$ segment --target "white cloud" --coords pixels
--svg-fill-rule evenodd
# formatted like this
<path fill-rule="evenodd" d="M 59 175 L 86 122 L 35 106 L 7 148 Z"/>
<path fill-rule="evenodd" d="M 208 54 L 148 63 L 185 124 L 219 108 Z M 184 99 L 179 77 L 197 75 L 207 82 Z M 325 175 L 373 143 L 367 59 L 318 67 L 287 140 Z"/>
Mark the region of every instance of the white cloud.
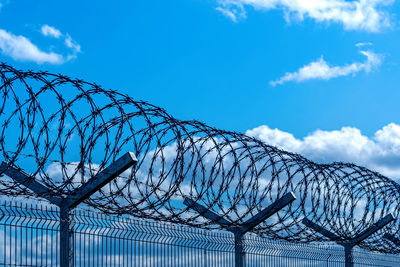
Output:
<path fill-rule="evenodd" d="M 322 56 L 319 60 L 312 62 L 302 67 L 297 71 L 292 73 L 288 72 L 282 77 L 276 81 L 272 81 L 269 83 L 273 86 L 280 85 L 286 82 L 293 81 L 297 82 L 301 82 L 314 79 L 327 80 L 338 77 L 343 76 L 353 75 L 361 71 L 370 72 L 374 68 L 379 66 L 382 62 L 383 56 L 375 53 L 371 51 L 361 51 L 359 52 L 368 58 L 363 62 L 356 62 L 348 64 L 341 66 L 333 66 L 329 64 L 324 60 Z"/>
<path fill-rule="evenodd" d="M 221 6 L 220 6 L 215 9 L 223 14 L 221 15 L 223 15 L 229 18 L 234 22 L 237 22 L 238 18 L 244 18 L 246 17 L 246 13 L 243 6 L 241 5 L 230 5 L 225 3 L 221 3 Z"/>
<path fill-rule="evenodd" d="M 56 64 L 60 64 L 64 62 L 64 59 L 62 55 L 52 52 L 45 52 L 41 50 L 27 38 L 23 36 L 19 35 L 15 35 L 0 28 L 0 49 L 4 55 L 9 56 L 15 60 L 28 61 L 33 61 L 39 64 L 46 63 Z"/>
<path fill-rule="evenodd" d="M 63 40 L 65 46 L 73 51 L 73 53 L 77 53 L 81 52 L 81 48 L 79 44 L 75 41 L 72 38 L 68 33 L 64 34 L 61 31 L 54 27 L 46 24 L 41 27 L 41 33 L 45 36 L 50 36 L 58 39 L 61 37 L 63 37 L 64 42 Z"/>
<path fill-rule="evenodd" d="M 62 35 L 60 31 L 54 27 L 47 25 L 43 25 L 41 28 L 41 33 L 45 36 L 50 36 L 55 38 L 59 38 Z"/>
<path fill-rule="evenodd" d="M 73 40 L 70 35 L 67 34 L 65 38 L 65 45 L 69 48 L 70 48 L 76 53 L 81 52 L 81 48 L 80 45 Z"/>
<path fill-rule="evenodd" d="M 220 12 L 225 16 L 230 18 L 231 20 L 235 22 L 237 21 L 237 17 L 235 13 L 233 11 L 219 7 L 217 7 L 216 10 Z"/>
<path fill-rule="evenodd" d="M 279 9 L 283 10 L 285 18 L 289 21 L 292 17 L 298 20 L 302 20 L 306 17 L 313 19 L 318 22 L 330 22 L 339 23 L 343 25 L 346 30 L 363 30 L 375 32 L 390 25 L 389 16 L 386 12 L 382 10 L 382 7 L 390 5 L 395 1 L 391 0 L 360 0 L 356 1 L 336 0 L 216 0 L 219 4 L 219 11 L 225 10 L 223 13 L 235 21 L 240 17 L 246 17 L 245 7 L 250 6 L 257 10 L 264 10 Z M 234 12 L 231 10 L 243 10 L 240 12 Z"/>
<path fill-rule="evenodd" d="M 370 42 L 361 42 L 354 45 L 357 47 L 367 46 L 371 46 L 374 45 Z"/>
<path fill-rule="evenodd" d="M 70 52 L 66 57 L 66 61 L 68 61 L 73 59 L 77 57 L 77 54 L 81 52 L 81 46 L 75 41 L 72 38 L 68 33 L 63 33 L 59 30 L 52 26 L 46 25 L 41 26 L 41 31 L 44 36 L 49 36 L 54 37 L 58 39 L 62 38 L 63 39 L 63 43 L 70 51 Z"/>
<path fill-rule="evenodd" d="M 15 60 L 26 61 L 32 61 L 40 64 L 44 63 L 57 64 L 61 64 L 74 59 L 81 50 L 80 45 L 73 40 L 69 34 L 64 34 L 54 27 L 47 25 L 43 25 L 41 28 L 42 35 L 59 39 L 63 36 L 63 42 L 64 50 L 66 49 L 69 51 L 62 54 L 60 53 L 42 51 L 39 47 L 30 41 L 27 37 L 20 35 L 16 35 L 3 29 L 0 29 L 0 49 L 3 54 L 9 56 Z"/>
<path fill-rule="evenodd" d="M 310 159 L 320 163 L 329 163 L 334 161 L 351 162 L 367 167 L 397 180 L 400 180 L 400 167 L 398 163 L 400 160 L 400 126 L 394 123 L 390 123 L 375 133 L 373 137 L 368 137 L 362 134 L 359 129 L 351 127 L 343 127 L 339 130 L 329 131 L 317 130 L 302 139 L 298 139 L 291 134 L 277 129 L 272 129 L 265 125 L 247 131 L 245 134 L 256 137 L 268 144 L 273 145 L 291 152 L 296 152 Z"/>

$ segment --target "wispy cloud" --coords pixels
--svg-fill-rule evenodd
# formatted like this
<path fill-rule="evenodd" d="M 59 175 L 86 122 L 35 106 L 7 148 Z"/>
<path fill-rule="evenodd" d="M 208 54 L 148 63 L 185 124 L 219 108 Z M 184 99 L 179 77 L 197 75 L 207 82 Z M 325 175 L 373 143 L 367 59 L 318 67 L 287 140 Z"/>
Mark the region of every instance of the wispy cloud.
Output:
<path fill-rule="evenodd" d="M 81 48 L 79 44 L 73 40 L 69 34 L 67 34 L 65 38 L 65 41 L 64 42 L 67 47 L 72 49 L 73 51 L 77 53 L 81 51 Z"/>
<path fill-rule="evenodd" d="M 246 16 L 246 13 L 244 9 L 243 5 L 233 5 L 224 1 L 223 2 L 221 1 L 219 6 L 215 9 L 218 11 L 223 15 L 229 18 L 234 22 L 237 22 L 238 19 L 247 17 Z"/>
<path fill-rule="evenodd" d="M 398 162 L 400 162 L 400 125 L 391 123 L 376 131 L 374 135 L 370 137 L 363 135 L 359 129 L 352 127 L 343 127 L 339 130 L 329 131 L 318 130 L 311 133 L 302 139 L 295 138 L 293 134 L 277 129 L 272 129 L 265 125 L 249 130 L 245 134 L 256 137 L 268 144 L 277 146 L 288 151 L 299 153 L 310 159 L 320 163 L 329 163 L 333 161 L 352 162 L 372 169 L 397 180 L 400 180 L 400 168 Z"/>
<path fill-rule="evenodd" d="M 370 42 L 361 42 L 354 45 L 357 47 L 370 46 L 374 45 Z"/>
<path fill-rule="evenodd" d="M 298 82 L 302 82 L 314 79 L 327 80 L 338 77 L 343 76 L 353 75 L 361 71 L 369 72 L 373 69 L 379 66 L 382 62 L 383 56 L 375 53 L 371 51 L 360 51 L 360 53 L 367 57 L 364 62 L 356 62 L 348 64 L 341 66 L 334 66 L 329 64 L 324 60 L 322 56 L 319 60 L 312 62 L 302 67 L 296 72 L 287 72 L 284 76 L 279 79 L 275 81 L 271 81 L 270 84 L 273 86 L 280 85 L 287 82 L 291 81 Z"/>
<path fill-rule="evenodd" d="M 55 27 L 46 24 L 41 27 L 41 32 L 44 36 L 48 36 L 53 37 L 59 39 L 63 39 L 63 42 L 66 48 L 67 47 L 70 51 L 70 52 L 66 57 L 66 61 L 73 59 L 77 57 L 77 54 L 81 52 L 81 46 L 75 41 L 72 38 L 68 33 L 63 33 Z"/>
<path fill-rule="evenodd" d="M 3 54 L 9 56 L 15 60 L 26 61 L 31 61 L 35 62 L 39 64 L 45 63 L 56 64 L 60 64 L 64 62 L 63 55 L 52 52 L 45 52 L 41 50 L 27 38 L 23 36 L 19 35 L 15 35 L 0 28 L 0 49 Z"/>
<path fill-rule="evenodd" d="M 41 33 L 45 36 L 50 36 L 56 38 L 57 38 L 61 37 L 62 33 L 57 29 L 54 27 L 50 26 L 46 24 L 41 27 Z"/>
<path fill-rule="evenodd" d="M 218 10 L 228 17 L 235 21 L 241 18 L 245 18 L 246 14 L 245 7 L 250 6 L 257 10 L 262 10 L 281 9 L 284 13 L 284 17 L 288 20 L 293 18 L 300 21 L 306 18 L 311 18 L 318 22 L 330 22 L 342 24 L 346 30 L 362 30 L 376 32 L 390 25 L 389 15 L 381 8 L 390 5 L 395 1 L 391 0 L 357 0 L 353 1 L 339 0 L 293 0 L 289 1 L 285 0 L 217 0 L 219 6 Z"/>

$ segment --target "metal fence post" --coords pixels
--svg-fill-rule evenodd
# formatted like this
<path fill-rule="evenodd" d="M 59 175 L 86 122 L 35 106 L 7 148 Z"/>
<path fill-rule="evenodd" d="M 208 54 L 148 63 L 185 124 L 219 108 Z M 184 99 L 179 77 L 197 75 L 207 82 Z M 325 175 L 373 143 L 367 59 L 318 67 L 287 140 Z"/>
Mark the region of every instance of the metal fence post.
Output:
<path fill-rule="evenodd" d="M 342 247 L 344 247 L 345 257 L 345 267 L 353 267 L 354 265 L 353 250 L 353 246 L 347 244 Z"/>
<path fill-rule="evenodd" d="M 238 231 L 234 233 L 235 255 L 235 267 L 245 267 L 245 254 L 243 248 L 243 233 L 242 233 L 239 231 Z"/>
<path fill-rule="evenodd" d="M 61 196 L 34 179 L 34 177 L 4 162 L 0 166 L 0 173 L 4 172 L 8 176 L 16 182 L 21 184 L 28 188 L 38 195 L 44 198 L 53 204 L 59 207 L 60 238 L 59 242 L 60 256 L 60 267 L 74 267 L 74 261 L 73 234 L 71 227 L 72 214 L 69 213 L 79 204 L 88 198 L 102 187 L 111 181 L 123 172 L 137 163 L 137 160 L 135 156 L 132 152 L 128 152 L 112 163 L 95 176 L 66 196 Z"/>
<path fill-rule="evenodd" d="M 261 211 L 255 215 L 251 218 L 239 225 L 233 225 L 233 223 L 225 219 L 201 205 L 195 201 L 189 198 L 185 197 L 184 203 L 188 208 L 192 209 L 207 219 L 219 225 L 234 234 L 235 256 L 235 267 L 245 267 L 245 252 L 243 244 L 243 240 L 244 234 L 250 231 L 255 227 L 280 210 L 294 201 L 296 198 L 293 192 L 289 192 Z"/>
<path fill-rule="evenodd" d="M 60 208 L 60 266 L 65 267 L 63 266 L 69 267 L 74 265 L 73 261 L 74 259 L 73 254 L 73 250 L 71 242 L 73 238 L 73 233 L 71 233 L 70 220 L 70 210 L 67 206 L 63 205 Z"/>
<path fill-rule="evenodd" d="M 389 223 L 394 220 L 394 216 L 390 213 L 384 217 L 374 224 L 354 237 L 353 238 L 343 239 L 321 226 L 305 218 L 302 221 L 303 224 L 317 232 L 326 237 L 331 241 L 333 241 L 340 245 L 344 247 L 345 257 L 345 267 L 354 267 L 353 248 L 354 247 L 373 234 L 384 227 Z"/>

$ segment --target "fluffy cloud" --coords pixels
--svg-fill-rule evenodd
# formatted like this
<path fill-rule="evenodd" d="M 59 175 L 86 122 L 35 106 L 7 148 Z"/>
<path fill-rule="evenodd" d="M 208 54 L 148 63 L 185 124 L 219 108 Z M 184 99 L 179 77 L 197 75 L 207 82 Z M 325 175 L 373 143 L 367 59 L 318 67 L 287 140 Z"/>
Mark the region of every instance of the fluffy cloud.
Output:
<path fill-rule="evenodd" d="M 329 131 L 317 130 L 302 139 L 298 139 L 290 133 L 282 131 L 278 129 L 272 129 L 265 125 L 247 131 L 246 134 L 258 138 L 268 144 L 276 146 L 289 151 L 298 153 L 310 159 L 320 163 L 329 163 L 335 161 L 350 162 L 370 168 L 394 179 L 399 180 L 400 176 L 400 146 L 400 125 L 392 123 L 375 132 L 374 137 L 368 137 L 362 134 L 359 129 L 351 127 L 344 127 L 339 130 Z"/>
<path fill-rule="evenodd" d="M 381 64 L 383 56 L 375 53 L 371 51 L 360 51 L 360 53 L 367 57 L 364 62 L 356 62 L 348 64 L 341 66 L 333 66 L 329 64 L 324 60 L 322 56 L 319 60 L 312 62 L 304 66 L 297 71 L 291 73 L 289 72 L 279 79 L 275 81 L 271 81 L 270 84 L 273 86 L 280 85 L 286 82 L 293 81 L 297 82 L 301 82 L 314 79 L 327 80 L 338 77 L 343 76 L 353 75 L 361 71 L 370 72 L 372 69 L 377 67 Z"/>
<path fill-rule="evenodd" d="M 40 64 L 44 63 L 55 64 L 61 64 L 75 58 L 81 50 L 79 45 L 71 38 L 69 34 L 64 34 L 54 27 L 47 25 L 43 25 L 41 28 L 42 35 L 59 39 L 59 38 L 63 37 L 64 41 L 63 43 L 64 49 L 69 50 L 65 54 L 43 51 L 26 37 L 21 35 L 16 35 L 3 29 L 0 29 L 0 49 L 3 54 L 9 56 L 15 60 L 24 61 L 31 61 Z"/>
<path fill-rule="evenodd" d="M 15 60 L 26 61 L 32 61 L 40 64 L 44 63 L 59 64 L 63 63 L 64 59 L 62 55 L 52 52 L 45 52 L 41 50 L 27 38 L 23 36 L 19 35 L 15 35 L 0 28 L 0 48 L 3 54 L 9 56 Z"/>
<path fill-rule="evenodd" d="M 382 7 L 390 5 L 395 1 L 391 0 L 358 0 L 353 1 L 339 0 L 217 0 L 219 5 L 218 10 L 235 21 L 239 18 L 246 18 L 246 13 L 245 8 L 249 6 L 257 10 L 264 10 L 279 9 L 283 10 L 286 20 L 294 18 L 302 21 L 305 17 L 313 19 L 318 22 L 328 22 L 339 23 L 343 25 L 346 30 L 363 30 L 375 32 L 390 25 L 389 15 L 381 9 Z"/>

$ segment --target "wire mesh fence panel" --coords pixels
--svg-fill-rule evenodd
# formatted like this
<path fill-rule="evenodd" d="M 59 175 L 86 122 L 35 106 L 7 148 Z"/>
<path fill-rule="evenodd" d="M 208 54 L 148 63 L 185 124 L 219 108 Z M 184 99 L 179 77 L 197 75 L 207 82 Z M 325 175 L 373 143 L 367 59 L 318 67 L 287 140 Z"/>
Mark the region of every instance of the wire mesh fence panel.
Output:
<path fill-rule="evenodd" d="M 282 242 L 269 240 L 255 236 L 248 236 L 245 241 L 246 247 L 246 266 L 275 266 L 279 267 L 290 266 L 329 266 L 333 267 L 338 266 L 343 266 L 343 261 L 344 253 L 342 248 L 335 246 L 328 246 Z"/>
<path fill-rule="evenodd" d="M 9 203 L 0 205 L 0 266 L 55 266 L 59 265 L 59 222 L 58 211 L 53 208 L 39 206 L 17 205 Z"/>
<path fill-rule="evenodd" d="M 75 266 L 195 266 L 233 266 L 233 241 L 229 233 L 213 232 L 163 223 L 159 223 L 120 217 L 109 216 L 79 211 L 74 214 L 74 224 L 73 228 L 74 236 L 74 260 Z"/>
<path fill-rule="evenodd" d="M 396 266 L 400 266 L 400 261 L 399 256 L 387 254 L 382 254 L 374 252 L 367 251 L 356 249 L 354 249 L 353 255 L 355 262 L 355 266 L 359 267 L 364 266 Z"/>
<path fill-rule="evenodd" d="M 190 227 L 118 216 L 110 216 L 88 211 L 77 210 L 72 215 L 71 233 L 73 232 L 71 257 L 73 266 L 83 266 L 87 267 L 102 266 L 164 266 L 173 267 L 184 266 L 203 267 L 226 266 L 235 266 L 235 247 L 233 234 L 222 231 L 209 231 Z M 60 237 L 59 210 L 55 207 L 17 204 L 12 202 L 0 203 L 0 266 L 60 266 L 59 241 Z M 326 266 L 331 267 L 344 266 L 344 253 L 341 247 L 329 245 L 291 243 L 284 241 L 269 240 L 249 233 L 244 239 L 245 267 L 277 266 Z M 354 249 L 355 266 L 400 266 L 400 257 L 395 255 L 386 255 L 359 249 Z"/>

